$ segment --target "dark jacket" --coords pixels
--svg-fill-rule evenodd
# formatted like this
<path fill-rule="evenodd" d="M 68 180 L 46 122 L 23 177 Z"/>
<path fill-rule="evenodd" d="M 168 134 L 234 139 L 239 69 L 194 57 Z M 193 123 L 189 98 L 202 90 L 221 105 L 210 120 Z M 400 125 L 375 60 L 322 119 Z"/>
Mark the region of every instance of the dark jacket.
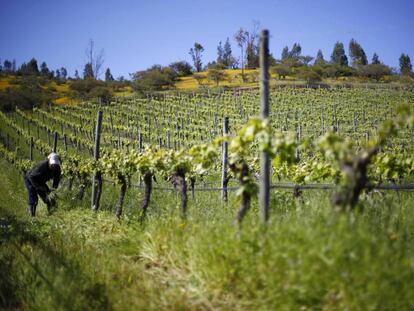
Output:
<path fill-rule="evenodd" d="M 53 183 L 52 187 L 57 188 L 59 184 L 60 180 L 61 171 L 60 166 L 54 171 L 50 169 L 49 165 L 48 160 L 43 160 L 34 167 L 29 171 L 28 171 L 26 175 L 35 188 L 41 188 L 46 186 L 47 189 L 46 181 L 53 179 Z"/>

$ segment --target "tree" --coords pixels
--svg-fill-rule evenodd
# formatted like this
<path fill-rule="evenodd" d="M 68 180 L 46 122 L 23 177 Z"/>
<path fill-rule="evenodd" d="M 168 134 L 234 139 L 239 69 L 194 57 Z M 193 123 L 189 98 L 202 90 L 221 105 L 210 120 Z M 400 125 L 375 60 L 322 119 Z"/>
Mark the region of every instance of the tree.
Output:
<path fill-rule="evenodd" d="M 300 44 L 298 43 L 294 43 L 294 44 L 291 51 L 289 53 L 289 57 L 294 58 L 299 58 L 301 54 L 301 49 L 302 51 Z"/>
<path fill-rule="evenodd" d="M 248 30 L 246 33 L 247 38 L 246 43 L 246 55 L 247 67 L 250 68 L 255 68 L 259 67 L 259 45 L 258 41 L 259 37 L 258 31 L 259 27 L 259 23 L 254 21 L 253 25 L 253 29 L 249 32 Z"/>
<path fill-rule="evenodd" d="M 196 42 L 194 43 L 194 47 L 190 49 L 189 53 L 191 56 L 193 61 L 194 67 L 198 73 L 199 72 L 202 70 L 202 63 L 201 56 L 202 58 L 202 53 L 204 50 L 203 46 L 200 44 Z"/>
<path fill-rule="evenodd" d="M 172 71 L 176 77 L 181 77 L 191 75 L 193 72 L 192 67 L 188 62 L 184 61 L 178 61 L 170 64 L 169 67 Z"/>
<path fill-rule="evenodd" d="M 225 74 L 223 70 L 215 69 L 209 69 L 207 73 L 207 77 L 208 79 L 213 81 L 216 82 L 216 86 L 218 87 L 219 86 L 219 82 L 225 80 Z"/>
<path fill-rule="evenodd" d="M 323 65 L 327 62 L 324 59 L 324 57 L 322 51 L 319 49 L 317 53 L 316 59 L 315 60 L 314 65 Z"/>
<path fill-rule="evenodd" d="M 114 81 L 114 79 L 110 71 L 110 68 L 107 68 L 105 72 L 105 81 L 107 82 Z"/>
<path fill-rule="evenodd" d="M 374 52 L 372 59 L 371 64 L 376 65 L 374 64 L 379 64 L 381 63 L 379 59 L 379 56 L 375 53 Z"/>
<path fill-rule="evenodd" d="M 93 79 L 95 78 L 92 64 L 90 63 L 86 63 L 84 69 L 83 74 L 83 78 L 86 79 Z"/>
<path fill-rule="evenodd" d="M 223 49 L 223 64 L 229 69 L 235 68 L 237 65 L 237 61 L 234 56 L 233 58 L 231 46 L 229 38 L 227 38 Z"/>
<path fill-rule="evenodd" d="M 57 69 L 55 73 L 55 78 L 57 82 L 60 82 L 61 77 L 61 73 L 59 69 Z"/>
<path fill-rule="evenodd" d="M 61 67 L 60 70 L 60 78 L 62 81 L 66 81 L 67 75 L 67 71 L 65 67 Z"/>
<path fill-rule="evenodd" d="M 288 58 L 289 58 L 289 50 L 288 46 L 285 46 L 282 51 L 281 58 L 282 61 Z"/>
<path fill-rule="evenodd" d="M 75 70 L 74 78 L 77 80 L 79 80 L 80 79 L 78 70 Z"/>
<path fill-rule="evenodd" d="M 217 49 L 217 58 L 216 62 L 222 64 L 224 63 L 224 50 L 222 46 L 222 42 L 220 41 L 218 46 Z"/>
<path fill-rule="evenodd" d="M 410 75 L 412 72 L 412 66 L 411 61 L 409 55 L 402 53 L 399 59 L 400 69 L 400 71 L 402 75 Z"/>
<path fill-rule="evenodd" d="M 305 80 L 307 84 L 313 84 L 313 83 L 321 81 L 321 77 L 316 71 L 312 70 L 308 67 L 301 67 L 301 70 L 297 73 L 297 77 L 302 80 Z"/>
<path fill-rule="evenodd" d="M 351 40 L 349 44 L 349 54 L 351 59 L 352 65 L 352 66 L 356 67 L 360 66 L 364 66 L 368 64 L 367 58 L 365 52 L 361 46 L 356 40 L 352 39 Z"/>
<path fill-rule="evenodd" d="M 27 64 L 25 69 L 25 73 L 28 74 L 38 75 L 39 73 L 39 71 L 37 61 L 35 58 L 32 58 Z"/>
<path fill-rule="evenodd" d="M 11 70 L 14 74 L 16 71 L 16 61 L 17 60 L 13 59 L 12 64 Z"/>
<path fill-rule="evenodd" d="M 40 67 L 40 75 L 43 77 L 49 78 L 50 76 L 50 71 L 48 67 L 47 66 L 46 62 L 42 62 L 41 66 Z"/>
<path fill-rule="evenodd" d="M 247 40 L 247 32 L 242 28 L 240 28 L 236 33 L 234 36 L 234 38 L 236 41 L 241 50 L 241 60 L 242 78 L 244 82 L 244 60 L 243 51 L 244 51 Z"/>
<path fill-rule="evenodd" d="M 3 68 L 2 63 L 0 58 L 0 72 L 4 71 L 3 70 Z"/>
<path fill-rule="evenodd" d="M 98 79 L 101 74 L 103 63 L 104 65 L 104 50 L 102 49 L 97 53 L 95 50 L 94 41 L 90 38 L 87 48 L 85 52 L 87 58 L 87 62 L 84 69 L 88 69 L 87 73 L 87 77 L 95 79 Z M 85 70 L 84 71 L 84 78 L 85 76 Z"/>
<path fill-rule="evenodd" d="M 359 70 L 361 76 L 367 77 L 375 80 L 378 82 L 382 77 L 387 75 L 391 75 L 392 71 L 388 66 L 378 63 L 380 64 L 372 64 L 360 67 Z"/>
<path fill-rule="evenodd" d="M 339 42 L 336 42 L 334 49 L 331 55 L 331 62 L 336 65 L 343 66 L 348 66 L 348 59 L 345 53 L 343 43 Z"/>
<path fill-rule="evenodd" d="M 283 64 L 279 64 L 281 65 L 277 65 L 271 68 L 271 72 L 276 74 L 278 75 L 278 79 L 285 79 L 287 75 L 291 74 L 291 70 L 290 67 Z"/>
<path fill-rule="evenodd" d="M 4 64 L 3 68 L 4 72 L 9 73 L 13 72 L 12 71 L 12 62 L 6 59 L 4 62 Z"/>
<path fill-rule="evenodd" d="M 133 74 L 133 78 L 134 82 L 133 86 L 136 91 L 140 92 L 157 91 L 167 89 L 174 86 L 174 75 L 170 67 L 163 67 L 159 65 L 155 65 L 150 68 L 144 71 L 140 71 Z"/>

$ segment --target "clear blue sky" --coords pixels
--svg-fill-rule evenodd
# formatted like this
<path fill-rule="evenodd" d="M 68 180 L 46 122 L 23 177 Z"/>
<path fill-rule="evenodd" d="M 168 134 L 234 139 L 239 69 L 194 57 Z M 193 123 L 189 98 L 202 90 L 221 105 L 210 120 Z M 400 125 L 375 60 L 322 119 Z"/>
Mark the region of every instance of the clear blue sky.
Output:
<path fill-rule="evenodd" d="M 188 51 L 196 41 L 204 45 L 203 62 L 215 60 L 218 42 L 230 37 L 234 54 L 239 57 L 240 52 L 233 39 L 233 34 L 241 27 L 251 29 L 254 20 L 259 21 L 262 28 L 268 28 L 271 34 L 270 51 L 279 59 L 282 48 L 287 45 L 291 47 L 295 41 L 302 45 L 302 54 L 315 56 L 318 49 L 322 49 L 325 59 L 329 58 L 336 40 L 343 42 L 347 52 L 350 39 L 354 38 L 362 45 L 370 60 L 376 51 L 382 62 L 398 68 L 398 59 L 402 52 L 408 54 L 414 63 L 414 0 L 350 0 L 346 1 L 328 0 L 252 0 L 248 1 L 224 0 L 152 0 L 148 1 L 106 0 L 0 0 L 0 59 L 16 59 L 18 65 L 35 57 L 39 64 L 45 60 L 51 70 L 65 66 L 72 77 L 76 68 L 81 75 L 86 60 L 85 51 L 89 38 L 94 39 L 96 48 L 105 50 L 105 68 L 109 66 L 115 78 L 122 75 L 129 79 L 129 73 L 145 69 L 154 64 L 166 65 L 177 60 L 191 61 Z"/>

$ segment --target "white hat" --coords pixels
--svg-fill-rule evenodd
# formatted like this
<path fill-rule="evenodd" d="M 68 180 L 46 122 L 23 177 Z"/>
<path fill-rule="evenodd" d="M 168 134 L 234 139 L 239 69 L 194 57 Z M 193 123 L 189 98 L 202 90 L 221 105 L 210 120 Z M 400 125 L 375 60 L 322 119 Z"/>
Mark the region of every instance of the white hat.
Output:
<path fill-rule="evenodd" d="M 60 160 L 57 154 L 56 153 L 52 153 L 48 155 L 49 164 L 51 165 L 55 164 L 58 165 L 62 164 L 60 162 Z"/>

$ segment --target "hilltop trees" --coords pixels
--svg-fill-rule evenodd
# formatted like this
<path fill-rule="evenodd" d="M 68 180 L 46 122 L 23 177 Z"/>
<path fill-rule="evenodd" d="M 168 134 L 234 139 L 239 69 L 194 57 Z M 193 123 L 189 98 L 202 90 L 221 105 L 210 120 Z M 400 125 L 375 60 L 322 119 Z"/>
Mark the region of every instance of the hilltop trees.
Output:
<path fill-rule="evenodd" d="M 85 65 L 84 70 L 84 78 L 87 78 L 98 79 L 102 72 L 102 67 L 104 63 L 104 50 L 102 49 L 98 52 L 95 51 L 95 46 L 94 42 L 91 38 L 88 43 L 87 49 L 85 51 L 87 62 Z"/>
<path fill-rule="evenodd" d="M 197 72 L 200 72 L 202 69 L 202 63 L 201 56 L 202 58 L 202 53 L 204 50 L 203 46 L 200 44 L 196 42 L 194 43 L 194 47 L 190 49 L 189 54 L 191 55 L 193 62 L 194 67 Z"/>
<path fill-rule="evenodd" d="M 110 68 L 107 68 L 105 72 L 105 81 L 108 82 L 114 81 L 114 79 L 111 73 Z"/>
<path fill-rule="evenodd" d="M 409 75 L 412 74 L 412 66 L 411 61 L 409 55 L 402 53 L 399 59 L 400 70 L 401 74 L 405 75 Z"/>
<path fill-rule="evenodd" d="M 219 64 L 223 65 L 223 67 L 227 69 L 231 69 L 236 67 L 237 63 L 236 59 L 233 57 L 232 52 L 231 46 L 229 38 L 227 38 L 223 48 L 221 40 L 217 48 L 217 58 L 216 63 Z"/>
<path fill-rule="evenodd" d="M 351 60 L 352 66 L 356 67 L 360 66 L 364 66 L 368 64 L 367 58 L 365 52 L 359 43 L 354 39 L 352 39 L 349 44 L 349 53 Z"/>
<path fill-rule="evenodd" d="M 133 74 L 132 78 L 134 79 L 133 87 L 137 92 L 141 92 L 158 91 L 172 87 L 174 85 L 174 81 L 176 77 L 170 67 L 164 67 L 160 65 L 155 65 L 144 71 L 139 71 Z"/>
<path fill-rule="evenodd" d="M 379 56 L 375 53 L 374 52 L 372 59 L 371 64 L 379 64 L 381 63 L 379 59 Z"/>
<path fill-rule="evenodd" d="M 343 43 L 339 42 L 336 42 L 332 53 L 331 56 L 331 60 L 332 64 L 338 65 L 341 66 L 348 66 L 348 59 L 345 53 Z"/>
<path fill-rule="evenodd" d="M 169 67 L 172 71 L 175 76 L 180 77 L 189 75 L 193 73 L 192 67 L 188 62 L 184 61 L 178 61 L 170 64 Z"/>
<path fill-rule="evenodd" d="M 314 64 L 317 65 L 325 65 L 326 62 L 323 55 L 322 51 L 319 49 L 317 53 L 317 56 L 316 56 Z"/>
<path fill-rule="evenodd" d="M 88 63 L 85 64 L 83 72 L 83 77 L 85 80 L 88 79 L 94 79 L 95 77 L 92 64 L 88 62 Z"/>

